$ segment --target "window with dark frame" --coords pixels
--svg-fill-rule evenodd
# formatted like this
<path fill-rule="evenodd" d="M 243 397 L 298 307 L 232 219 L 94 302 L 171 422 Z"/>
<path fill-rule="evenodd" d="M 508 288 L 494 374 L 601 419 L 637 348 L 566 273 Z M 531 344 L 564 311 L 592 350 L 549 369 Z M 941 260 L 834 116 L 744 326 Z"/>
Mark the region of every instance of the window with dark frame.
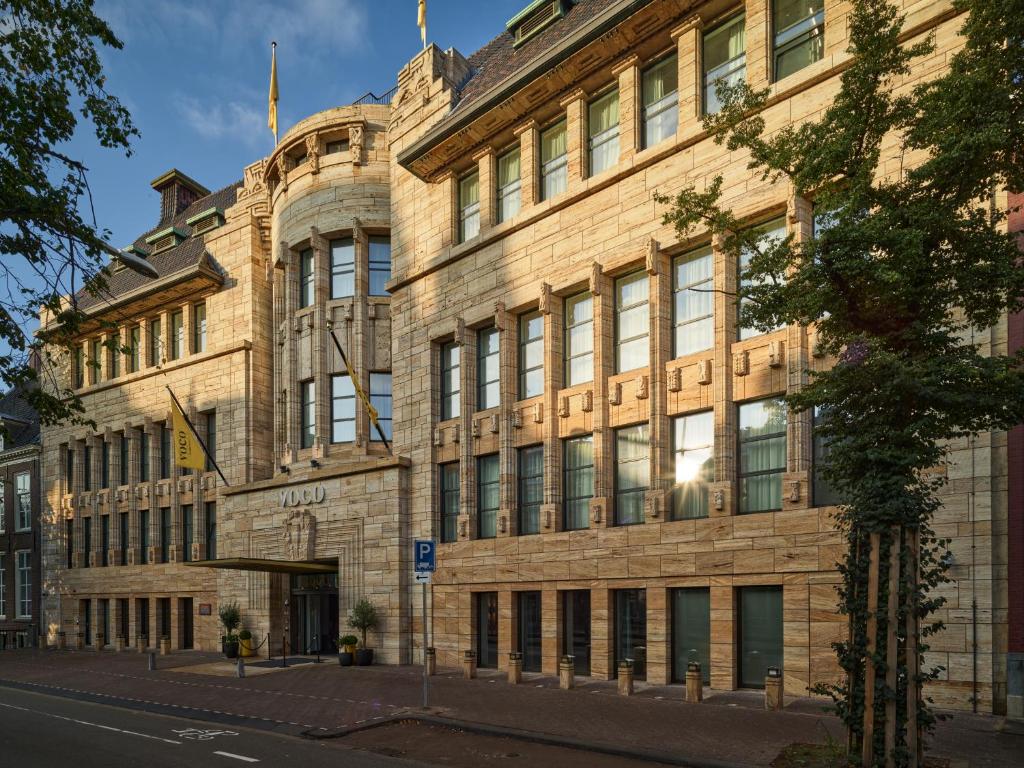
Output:
<path fill-rule="evenodd" d="M 820 407 L 815 407 L 813 412 L 812 429 L 812 506 L 818 507 L 827 506 L 836 506 L 845 503 L 843 495 L 834 487 L 825 474 L 825 469 L 829 463 L 830 441 L 822 432 L 819 426 L 824 422 L 826 417 Z"/>
<path fill-rule="evenodd" d="M 456 342 L 450 342 L 442 345 L 441 350 L 441 419 L 446 420 L 459 416 L 461 411 L 461 404 L 460 391 L 461 387 L 460 370 L 460 345 Z"/>
<path fill-rule="evenodd" d="M 201 353 L 206 351 L 207 347 L 207 315 L 205 302 L 193 305 L 193 311 L 192 344 L 194 353 Z"/>
<path fill-rule="evenodd" d="M 566 191 L 568 182 L 567 151 L 567 134 L 566 121 L 562 120 L 540 133 L 540 153 L 541 157 L 540 176 L 540 183 L 541 201 L 548 200 Z"/>
<path fill-rule="evenodd" d="M 543 482 L 543 446 L 531 446 L 518 449 L 518 490 L 519 522 L 518 533 L 522 535 L 540 533 L 540 508 L 543 502 L 544 491 Z"/>
<path fill-rule="evenodd" d="M 587 292 L 565 299 L 565 386 L 569 387 L 592 381 L 594 372 L 593 360 L 594 340 L 593 317 L 593 296 Z"/>
<path fill-rule="evenodd" d="M 449 543 L 457 541 L 457 529 L 460 506 L 460 478 L 458 462 L 439 465 L 441 508 L 441 543 Z"/>
<path fill-rule="evenodd" d="M 300 400 L 301 422 L 300 447 L 304 449 L 311 448 L 315 440 L 315 385 L 313 380 L 300 381 Z"/>
<path fill-rule="evenodd" d="M 705 411 L 673 418 L 674 481 L 671 519 L 676 520 L 703 518 L 709 515 L 709 486 L 714 480 L 714 411 Z"/>
<path fill-rule="evenodd" d="M 589 527 L 589 505 L 594 492 L 594 472 L 593 435 L 587 435 L 563 440 L 563 530 L 577 530 Z"/>
<path fill-rule="evenodd" d="M 299 308 L 304 308 L 310 306 L 314 303 L 314 252 L 310 247 L 300 252 L 299 259 L 300 272 L 299 277 Z"/>
<path fill-rule="evenodd" d="M 370 372 L 370 389 L 369 396 L 371 404 L 377 412 L 378 422 L 386 440 L 390 442 L 393 437 L 393 414 L 392 376 L 390 372 Z M 380 436 L 371 424 L 370 440 L 380 442 Z"/>
<path fill-rule="evenodd" d="M 710 245 L 676 258 L 673 262 L 673 356 L 678 357 L 714 348 L 714 305 L 713 254 Z"/>
<path fill-rule="evenodd" d="M 465 242 L 477 236 L 480 229 L 480 215 L 479 174 L 477 170 L 458 180 L 458 199 L 459 223 L 458 242 Z"/>
<path fill-rule="evenodd" d="M 521 156 L 519 147 L 516 147 L 497 158 L 497 222 L 501 223 L 509 220 L 519 213 L 521 204 Z"/>
<path fill-rule="evenodd" d="M 354 238 L 350 237 L 330 240 L 331 299 L 347 298 L 355 295 L 355 267 L 356 251 Z M 309 302 L 312 303 L 312 294 Z"/>
<path fill-rule="evenodd" d="M 169 563 L 169 557 L 171 541 L 171 512 L 170 508 L 161 508 L 159 512 L 160 516 L 160 563 Z"/>
<path fill-rule="evenodd" d="M 109 561 L 110 539 L 110 514 L 104 514 L 100 516 L 101 536 L 101 540 L 100 563 L 102 567 L 107 567 L 110 565 Z"/>
<path fill-rule="evenodd" d="M 678 55 L 674 53 L 645 68 L 641 76 L 641 88 L 642 106 L 641 115 L 643 148 L 649 148 L 675 135 L 677 131 L 679 119 L 678 76 Z"/>
<path fill-rule="evenodd" d="M 477 457 L 477 497 L 478 539 L 493 538 L 497 536 L 497 519 L 500 502 L 500 467 L 498 454 Z"/>
<path fill-rule="evenodd" d="M 619 159 L 619 92 L 617 87 L 588 104 L 588 141 L 589 175 L 594 176 L 615 166 Z"/>
<path fill-rule="evenodd" d="M 615 525 L 629 525 L 644 523 L 644 497 L 650 482 L 650 444 L 648 423 L 615 429 Z"/>
<path fill-rule="evenodd" d="M 172 466 L 171 429 L 166 422 L 160 425 L 160 479 L 167 479 L 171 476 Z"/>
<path fill-rule="evenodd" d="M 389 296 L 385 286 L 391 278 L 391 244 L 390 237 L 386 236 L 371 235 L 368 239 L 368 270 L 369 276 L 368 295 L 373 296 Z"/>
<path fill-rule="evenodd" d="M 477 410 L 481 411 L 500 405 L 500 338 L 498 329 L 494 327 L 477 331 L 477 371 L 478 385 Z"/>
<path fill-rule="evenodd" d="M 781 396 L 739 404 L 738 454 L 739 514 L 781 510 L 782 506 L 782 480 L 786 467 L 786 429 L 787 421 L 785 403 Z"/>
<path fill-rule="evenodd" d="M 217 540 L 217 507 L 214 501 L 205 502 L 205 531 L 206 559 L 214 561 L 217 557 L 217 548 L 216 544 Z"/>
<path fill-rule="evenodd" d="M 135 325 L 129 329 L 129 338 L 128 373 L 134 373 L 141 369 L 141 326 Z"/>
<path fill-rule="evenodd" d="M 772 0 L 773 59 L 773 77 L 776 82 L 823 58 L 824 52 L 825 17 L 824 0 Z"/>
<path fill-rule="evenodd" d="M 770 247 L 775 243 L 785 239 L 787 235 L 786 223 L 785 218 L 778 218 L 757 227 L 759 247 L 764 248 Z M 774 331 L 784 327 L 780 326 L 763 331 L 751 326 L 744 326 L 742 320 L 744 307 L 752 301 L 749 297 L 741 297 L 737 303 L 737 311 L 738 315 L 737 326 L 738 339 L 743 340 Z M 747 288 L 766 283 L 766 279 L 754 280 L 743 275 L 749 267 L 753 253 L 744 248 L 739 256 L 738 277 L 741 288 Z"/>
<path fill-rule="evenodd" d="M 149 366 L 157 366 L 161 365 L 163 356 L 163 341 L 161 335 L 161 320 L 157 318 L 150 321 L 149 326 Z"/>
<path fill-rule="evenodd" d="M 108 352 L 110 356 L 110 378 L 118 378 L 121 374 L 121 360 L 122 352 L 121 335 L 119 330 L 110 337 Z"/>
<path fill-rule="evenodd" d="M 331 376 L 332 388 L 331 415 L 332 421 L 332 443 L 346 443 L 355 441 L 355 389 L 350 377 L 346 374 L 336 374 Z"/>
<path fill-rule="evenodd" d="M 183 312 L 179 310 L 170 314 L 170 329 L 171 339 L 170 360 L 176 360 L 184 357 L 184 333 Z"/>
<path fill-rule="evenodd" d="M 139 482 L 147 482 L 150 478 L 150 456 L 151 452 L 150 445 L 150 434 L 143 429 L 140 433 Z"/>
<path fill-rule="evenodd" d="M 120 461 L 119 472 L 119 485 L 128 485 L 130 474 L 130 445 L 128 433 L 126 431 L 121 433 L 119 441 L 119 457 Z"/>
<path fill-rule="evenodd" d="M 141 564 L 147 564 L 150 562 L 149 553 L 150 539 L 149 535 L 150 523 L 148 510 L 139 510 L 138 528 L 139 558 Z"/>
<path fill-rule="evenodd" d="M 702 38 L 703 98 L 703 115 L 718 113 L 721 107 L 718 91 L 720 85 L 734 86 L 745 81 L 745 15 L 740 13 L 704 33 Z"/>
<path fill-rule="evenodd" d="M 638 271 L 615 280 L 615 353 L 616 373 L 623 372 L 645 367 L 649 364 L 649 296 L 648 277 L 645 271 Z"/>
<path fill-rule="evenodd" d="M 192 559 L 191 546 L 193 538 L 193 505 L 184 503 L 181 507 L 181 562 L 190 562 Z"/>
<path fill-rule="evenodd" d="M 543 394 L 544 390 L 544 316 L 539 312 L 531 312 L 520 317 L 519 328 L 519 399 L 527 399 Z"/>

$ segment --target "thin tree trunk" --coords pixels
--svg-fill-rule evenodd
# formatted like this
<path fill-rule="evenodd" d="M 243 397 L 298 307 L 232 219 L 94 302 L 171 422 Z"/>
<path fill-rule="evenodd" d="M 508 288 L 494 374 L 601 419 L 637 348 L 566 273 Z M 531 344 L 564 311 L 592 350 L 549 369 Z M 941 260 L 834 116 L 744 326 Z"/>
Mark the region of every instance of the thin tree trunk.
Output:
<path fill-rule="evenodd" d="M 898 692 L 897 687 L 898 656 L 897 639 L 898 605 L 899 599 L 901 526 L 892 526 L 890 535 L 889 570 L 887 604 L 886 667 L 886 685 L 888 694 L 885 705 L 884 742 L 885 768 L 895 768 L 896 716 Z"/>
<path fill-rule="evenodd" d="M 880 534 L 872 532 L 869 538 L 869 562 L 867 608 L 867 644 L 865 666 L 864 697 L 864 722 L 862 752 L 862 765 L 866 767 L 873 765 L 875 671 L 874 656 L 877 644 L 877 619 L 880 557 Z"/>

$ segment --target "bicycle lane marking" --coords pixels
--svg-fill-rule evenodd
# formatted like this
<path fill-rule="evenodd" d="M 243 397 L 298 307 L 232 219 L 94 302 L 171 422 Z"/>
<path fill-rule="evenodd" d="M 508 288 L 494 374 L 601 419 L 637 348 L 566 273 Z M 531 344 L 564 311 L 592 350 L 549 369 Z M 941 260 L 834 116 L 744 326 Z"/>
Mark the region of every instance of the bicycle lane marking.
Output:
<path fill-rule="evenodd" d="M 111 731 L 176 745 L 181 745 L 183 742 L 165 738 L 91 722 L 39 710 L 35 710 L 27 708 L 0 702 L 0 707 L 16 710 L 61 720 L 85 726 L 104 730 Z"/>

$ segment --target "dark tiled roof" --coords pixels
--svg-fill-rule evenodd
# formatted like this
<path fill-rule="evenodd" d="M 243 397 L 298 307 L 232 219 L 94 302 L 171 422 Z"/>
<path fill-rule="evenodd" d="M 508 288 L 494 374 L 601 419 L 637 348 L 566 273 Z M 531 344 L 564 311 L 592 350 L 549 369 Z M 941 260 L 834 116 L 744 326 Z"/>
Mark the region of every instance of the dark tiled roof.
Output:
<path fill-rule="evenodd" d="M 22 391 L 18 389 L 13 389 L 0 397 L 0 420 L 7 420 L 8 435 L 4 445 L 7 450 L 18 448 L 28 445 L 38 443 L 40 431 L 38 415 L 24 397 Z"/>
<path fill-rule="evenodd" d="M 197 214 L 214 207 L 225 210 L 236 202 L 237 188 L 243 183 L 238 181 L 195 201 L 171 221 L 160 224 L 141 235 L 133 244 L 137 247 L 150 252 L 151 248 L 145 241 L 151 234 L 173 226 L 189 233 L 189 237 L 183 240 L 179 245 L 148 257 L 148 261 L 162 277 L 169 275 L 198 264 L 205 251 L 202 236 L 192 237 L 192 227 L 186 224 L 186 220 Z M 108 274 L 106 294 L 93 296 L 83 290 L 77 294 L 78 307 L 87 310 L 106 302 L 110 297 L 117 297 L 146 285 L 151 279 L 127 269 Z"/>
<path fill-rule="evenodd" d="M 512 33 L 506 30 L 468 58 L 474 72 L 461 90 L 460 100 L 455 107 L 452 114 L 460 112 L 489 90 L 559 43 L 618 0 L 576 0 L 564 16 L 518 47 L 513 47 L 514 39 Z"/>

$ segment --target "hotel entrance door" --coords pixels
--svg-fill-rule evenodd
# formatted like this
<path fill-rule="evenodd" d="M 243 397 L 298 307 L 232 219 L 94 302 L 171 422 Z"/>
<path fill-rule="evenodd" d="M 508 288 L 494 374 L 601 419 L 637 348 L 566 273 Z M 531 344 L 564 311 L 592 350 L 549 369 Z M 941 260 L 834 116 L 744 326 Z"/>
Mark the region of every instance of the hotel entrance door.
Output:
<path fill-rule="evenodd" d="M 304 654 L 329 653 L 337 652 L 337 641 L 339 634 L 338 574 L 297 575 L 293 574 L 291 578 L 290 643 L 293 653 Z"/>

